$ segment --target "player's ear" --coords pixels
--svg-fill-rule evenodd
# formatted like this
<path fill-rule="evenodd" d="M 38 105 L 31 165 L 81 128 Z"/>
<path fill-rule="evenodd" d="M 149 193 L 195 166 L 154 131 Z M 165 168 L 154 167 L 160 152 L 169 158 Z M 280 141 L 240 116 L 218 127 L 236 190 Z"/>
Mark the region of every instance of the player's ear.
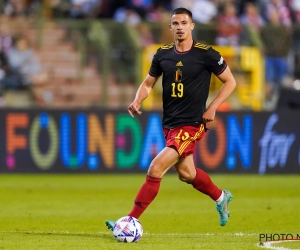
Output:
<path fill-rule="evenodd" d="M 169 24 L 169 28 L 171 31 L 171 24 Z"/>
<path fill-rule="evenodd" d="M 191 30 L 193 30 L 195 26 L 195 23 L 191 23 Z"/>

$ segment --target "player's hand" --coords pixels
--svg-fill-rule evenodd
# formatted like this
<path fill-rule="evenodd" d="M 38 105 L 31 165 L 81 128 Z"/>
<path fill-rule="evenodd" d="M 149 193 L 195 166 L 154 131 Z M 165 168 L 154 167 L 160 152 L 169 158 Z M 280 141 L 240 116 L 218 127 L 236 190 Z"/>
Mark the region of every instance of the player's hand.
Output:
<path fill-rule="evenodd" d="M 204 123 L 212 122 L 214 120 L 215 116 L 215 111 L 207 109 L 204 113 L 202 117 L 202 119 Z"/>
<path fill-rule="evenodd" d="M 141 115 L 143 113 L 139 110 L 141 106 L 139 103 L 133 102 L 130 106 L 129 104 L 128 110 L 129 114 L 133 117 L 134 117 L 134 113 L 135 114 Z"/>

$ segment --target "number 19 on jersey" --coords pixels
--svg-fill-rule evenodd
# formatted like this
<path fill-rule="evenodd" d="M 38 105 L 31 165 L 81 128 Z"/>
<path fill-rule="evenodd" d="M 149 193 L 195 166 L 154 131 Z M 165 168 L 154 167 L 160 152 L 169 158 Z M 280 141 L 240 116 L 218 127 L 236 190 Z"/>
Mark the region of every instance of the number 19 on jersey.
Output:
<path fill-rule="evenodd" d="M 181 97 L 179 98 L 183 97 L 184 85 L 181 83 L 172 83 L 172 92 L 171 96 L 174 97 Z"/>

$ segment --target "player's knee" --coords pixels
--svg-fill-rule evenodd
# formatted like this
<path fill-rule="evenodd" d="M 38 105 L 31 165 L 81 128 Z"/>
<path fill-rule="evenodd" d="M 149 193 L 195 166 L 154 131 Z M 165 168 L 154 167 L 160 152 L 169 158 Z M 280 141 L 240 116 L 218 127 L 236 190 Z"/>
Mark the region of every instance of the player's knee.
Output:
<path fill-rule="evenodd" d="M 194 179 L 193 176 L 188 173 L 178 173 L 178 177 L 180 181 L 181 180 L 183 182 L 185 182 L 189 184 L 192 183 L 193 179 Z"/>
<path fill-rule="evenodd" d="M 148 170 L 147 175 L 158 178 L 161 178 L 163 174 L 163 171 L 160 165 L 156 163 L 152 162 L 150 165 L 150 166 Z"/>

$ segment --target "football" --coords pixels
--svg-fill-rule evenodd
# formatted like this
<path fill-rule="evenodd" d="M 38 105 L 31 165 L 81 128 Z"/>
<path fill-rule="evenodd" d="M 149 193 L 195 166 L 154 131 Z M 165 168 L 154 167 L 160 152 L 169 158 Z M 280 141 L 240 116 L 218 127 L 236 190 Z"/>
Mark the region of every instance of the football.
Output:
<path fill-rule="evenodd" d="M 122 242 L 130 243 L 139 241 L 141 238 L 143 233 L 143 229 L 141 224 L 139 220 L 133 217 L 129 216 L 124 216 L 116 221 L 116 222 L 113 229 L 113 234 L 115 238 L 117 241 Z"/>

